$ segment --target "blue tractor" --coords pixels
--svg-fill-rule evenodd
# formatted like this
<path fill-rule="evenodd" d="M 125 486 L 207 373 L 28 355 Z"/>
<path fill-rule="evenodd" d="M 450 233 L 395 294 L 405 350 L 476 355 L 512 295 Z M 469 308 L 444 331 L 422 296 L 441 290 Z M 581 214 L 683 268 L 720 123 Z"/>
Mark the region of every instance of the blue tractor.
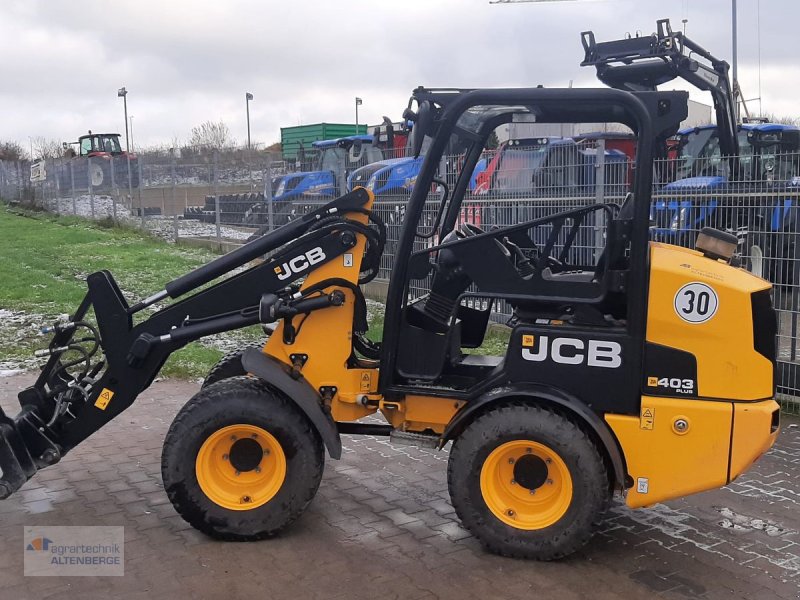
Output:
<path fill-rule="evenodd" d="M 343 188 L 348 175 L 353 171 L 363 166 L 383 159 L 383 154 L 376 144 L 373 135 L 355 135 L 337 139 L 312 142 L 312 146 L 316 153 L 313 170 L 288 174 L 282 177 L 274 188 L 273 202 L 286 202 L 305 197 L 314 197 L 322 200 L 333 197 L 344 192 Z"/>
<path fill-rule="evenodd" d="M 797 161 L 791 154 L 800 150 L 800 131 L 797 127 L 772 123 L 737 123 L 736 102 L 730 81 L 728 63 L 716 57 L 681 33 L 672 31 L 668 19 L 657 21 L 657 32 L 653 35 L 597 43 L 592 32 L 582 33 L 585 56 L 582 65 L 596 66 L 598 78 L 609 86 L 630 91 L 656 90 L 658 86 L 679 77 L 712 95 L 716 116 L 716 124 L 679 131 L 680 154 L 674 169 L 652 205 L 653 237 L 691 247 L 697 233 L 706 226 L 735 231 L 740 239 L 741 253 L 751 271 L 780 285 L 793 285 L 799 281 L 800 269 L 794 255 L 798 246 L 796 208 L 799 187 Z"/>

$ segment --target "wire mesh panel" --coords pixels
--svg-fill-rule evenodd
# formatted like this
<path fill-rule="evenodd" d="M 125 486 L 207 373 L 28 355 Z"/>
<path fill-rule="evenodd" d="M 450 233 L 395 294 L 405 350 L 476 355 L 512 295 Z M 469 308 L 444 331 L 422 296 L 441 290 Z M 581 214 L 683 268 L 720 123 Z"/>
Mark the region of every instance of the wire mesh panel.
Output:
<path fill-rule="evenodd" d="M 0 161 L 0 195 L 5 202 L 21 203 L 58 214 L 113 221 L 146 229 L 164 239 L 196 238 L 241 243 L 260 232 L 277 228 L 359 184 L 369 188 L 376 194 L 375 212 L 387 226 L 387 240 L 378 278 L 387 282 L 395 264 L 395 252 L 410 195 L 425 158 L 412 156 L 406 142 L 392 148 L 337 148 L 323 160 L 319 150 L 289 162 L 278 153 L 242 148 L 219 151 L 199 149 L 177 152 L 65 157 L 32 162 Z M 779 143 L 747 143 L 736 162 L 719 155 L 718 146 L 698 138 L 681 145 L 655 164 L 651 220 L 651 239 L 692 248 L 703 227 L 712 227 L 738 235 L 741 267 L 771 281 L 778 315 L 778 385 L 787 409 L 800 414 L 800 347 L 800 257 L 798 229 L 800 198 L 800 153 Z M 470 176 L 455 225 L 471 224 L 486 230 L 519 224 L 585 206 L 624 203 L 632 178 L 635 143 L 621 134 L 566 137 L 550 136 L 509 138 L 483 151 Z M 440 232 L 434 230 L 443 195 L 452 191 L 465 163 L 465 151 L 455 146 L 441 162 L 421 220 L 414 250 L 424 250 L 440 243 Z M 568 265 L 593 265 L 605 245 L 607 220 L 605 211 L 595 211 L 580 222 L 563 259 Z M 504 323 L 511 315 L 511 308 L 501 301 L 493 304 L 493 320 Z M 412 282 L 409 292 L 415 298 L 429 290 L 430 278 Z M 530 233 L 536 245 L 545 244 L 552 230 L 544 226 Z M 564 248 L 563 234 L 554 245 L 556 256 Z"/>

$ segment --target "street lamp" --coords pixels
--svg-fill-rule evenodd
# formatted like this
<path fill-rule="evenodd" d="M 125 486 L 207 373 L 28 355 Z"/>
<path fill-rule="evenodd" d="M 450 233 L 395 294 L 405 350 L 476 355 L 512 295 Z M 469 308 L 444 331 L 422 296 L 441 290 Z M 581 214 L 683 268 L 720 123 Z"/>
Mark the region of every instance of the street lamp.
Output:
<path fill-rule="evenodd" d="M 356 129 L 355 133 L 358 135 L 359 131 L 358 107 L 363 103 L 361 98 L 357 97 L 355 97 L 355 119 Z"/>
<path fill-rule="evenodd" d="M 130 148 L 133 150 L 135 146 L 134 145 L 133 121 L 134 117 L 132 114 L 129 118 L 130 128 Z"/>
<path fill-rule="evenodd" d="M 125 127 L 126 143 L 126 151 L 130 153 L 129 136 L 128 120 L 127 109 L 127 91 L 124 86 L 118 90 L 118 97 L 122 97 L 124 106 Z"/>
<path fill-rule="evenodd" d="M 249 102 L 254 99 L 253 93 L 246 92 L 246 102 L 247 124 L 247 131 L 248 149 L 251 149 L 251 140 L 250 121 Z"/>

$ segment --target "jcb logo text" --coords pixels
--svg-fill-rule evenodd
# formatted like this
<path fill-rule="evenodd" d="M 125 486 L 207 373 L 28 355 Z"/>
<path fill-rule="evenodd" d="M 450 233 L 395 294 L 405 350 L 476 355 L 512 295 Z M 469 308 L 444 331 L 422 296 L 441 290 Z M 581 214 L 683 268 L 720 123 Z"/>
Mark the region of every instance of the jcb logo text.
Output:
<path fill-rule="evenodd" d="M 554 338 L 551 343 L 548 336 L 538 336 L 538 346 L 534 350 L 535 336 L 525 335 L 523 339 L 522 357 L 526 360 L 536 362 L 542 362 L 550 358 L 554 363 L 573 365 L 585 364 L 591 367 L 616 368 L 620 367 L 622 363 L 621 354 L 622 349 L 619 343 L 606 340 L 589 340 L 585 343 L 582 339 L 563 337 Z"/>
<path fill-rule="evenodd" d="M 303 254 L 283 263 L 283 265 L 274 269 L 279 280 L 284 280 L 295 274 L 299 274 L 310 267 L 324 260 L 327 257 L 321 247 L 316 247 Z"/>

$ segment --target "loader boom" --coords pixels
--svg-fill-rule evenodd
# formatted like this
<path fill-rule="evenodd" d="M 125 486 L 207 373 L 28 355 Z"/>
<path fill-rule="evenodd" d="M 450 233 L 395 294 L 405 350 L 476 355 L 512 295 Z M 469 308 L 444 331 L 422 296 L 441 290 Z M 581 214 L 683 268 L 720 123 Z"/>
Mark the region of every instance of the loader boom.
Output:
<path fill-rule="evenodd" d="M 729 76 L 729 64 L 715 56 L 681 32 L 673 32 L 668 19 L 657 20 L 657 32 L 650 36 L 633 37 L 597 43 L 593 31 L 582 32 L 581 39 L 586 54 L 580 66 L 595 66 L 598 78 L 609 87 L 629 91 L 654 91 L 660 85 L 680 77 L 697 88 L 711 93 L 715 111 L 721 154 L 730 157 L 732 172 L 737 172 L 739 149 L 737 134 L 736 104 Z"/>
<path fill-rule="evenodd" d="M 346 218 L 347 213 L 362 213 L 371 196 L 360 188 L 181 277 L 168 283 L 164 290 L 130 307 L 111 274 L 103 270 L 87 277 L 88 293 L 74 315 L 66 323 L 57 323 L 51 328 L 55 334 L 49 348 L 41 353 L 50 357 L 34 385 L 19 394 L 22 411 L 13 420 L 0 411 L 0 499 L 9 496 L 40 468 L 58 461 L 63 455 L 130 406 L 151 383 L 171 353 L 204 336 L 262 323 L 341 304 L 341 292 L 327 290 L 310 298 L 298 294 L 290 285 L 311 271 L 356 246 L 357 234 L 364 234 L 373 244 L 382 245 L 379 235 L 365 225 Z M 192 295 L 169 305 L 135 324 L 134 315 L 168 297 L 175 299 L 193 291 Z M 197 291 L 202 286 L 259 257 L 272 253 L 268 259 L 207 288 Z M 67 350 L 86 352 L 86 366 L 75 373 L 64 358 Z M 88 342 L 89 349 L 80 350 L 81 341 Z M 81 340 L 75 339 L 84 331 L 90 332 Z"/>

